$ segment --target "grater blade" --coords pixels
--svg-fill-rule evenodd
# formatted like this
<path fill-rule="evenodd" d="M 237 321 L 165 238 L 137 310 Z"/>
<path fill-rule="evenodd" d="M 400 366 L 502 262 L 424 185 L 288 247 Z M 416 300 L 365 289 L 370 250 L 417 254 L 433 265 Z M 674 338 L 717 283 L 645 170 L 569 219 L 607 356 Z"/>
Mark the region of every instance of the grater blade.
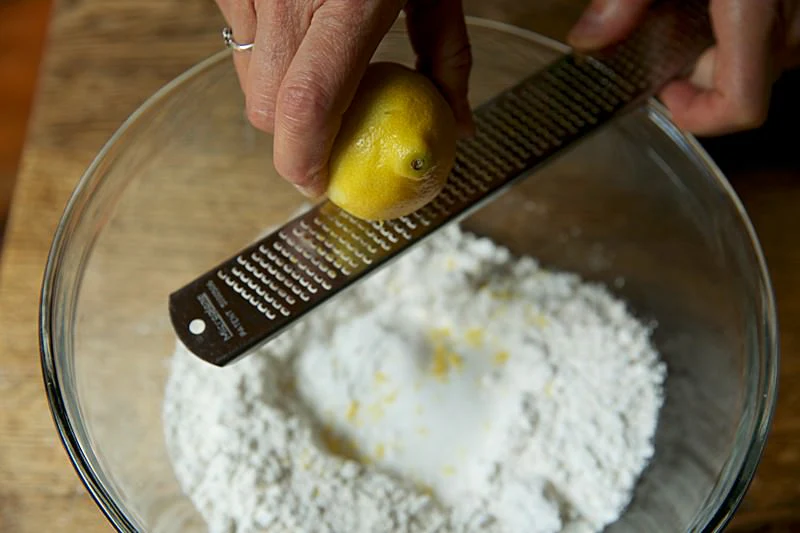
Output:
<path fill-rule="evenodd" d="M 663 0 L 653 4 L 641 26 L 630 38 L 590 57 L 569 53 L 475 110 L 476 135 L 459 143 L 455 163 L 445 188 L 434 200 L 410 216 L 375 224 L 355 218 L 329 202 L 321 203 L 170 295 L 169 309 L 174 330 L 188 349 L 203 360 L 223 367 L 282 332 L 293 322 L 344 289 L 384 265 L 442 227 L 469 214 L 516 181 L 530 174 L 574 143 L 651 98 L 664 83 L 682 73 L 713 42 L 706 0 Z"/>

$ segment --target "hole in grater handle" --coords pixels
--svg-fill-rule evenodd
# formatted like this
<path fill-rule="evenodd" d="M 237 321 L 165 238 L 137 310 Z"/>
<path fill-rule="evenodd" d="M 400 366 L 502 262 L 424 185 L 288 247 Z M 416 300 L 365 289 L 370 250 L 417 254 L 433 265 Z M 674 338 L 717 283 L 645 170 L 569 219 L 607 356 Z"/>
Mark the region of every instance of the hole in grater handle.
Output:
<path fill-rule="evenodd" d="M 683 73 L 713 41 L 706 0 L 664 0 L 653 3 L 645 21 L 629 39 L 590 57 L 570 53 L 474 110 L 476 134 L 459 142 L 455 163 L 445 188 L 433 201 L 409 216 L 379 224 L 357 219 L 327 201 L 316 206 L 170 295 L 169 310 L 175 332 L 190 351 L 207 362 L 223 367 L 279 334 L 297 320 L 350 285 L 393 260 L 438 229 L 469 214 L 516 181 L 529 175 L 570 146 L 651 98 L 667 81 Z"/>

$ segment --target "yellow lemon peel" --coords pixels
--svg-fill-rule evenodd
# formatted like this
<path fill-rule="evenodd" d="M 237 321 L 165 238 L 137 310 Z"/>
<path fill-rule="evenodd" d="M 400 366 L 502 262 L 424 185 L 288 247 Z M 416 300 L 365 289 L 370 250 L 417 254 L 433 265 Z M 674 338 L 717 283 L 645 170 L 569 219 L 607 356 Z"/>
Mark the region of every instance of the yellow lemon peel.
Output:
<path fill-rule="evenodd" d="M 327 195 L 331 202 L 352 215 L 365 220 L 380 221 L 398 218 L 409 214 L 433 200 L 443 188 L 454 162 L 457 136 L 455 118 L 448 103 L 433 83 L 423 74 L 397 63 L 376 62 L 369 65 L 361 81 L 350 106 L 344 114 L 339 132 L 333 142 L 329 164 L 329 182 Z"/>

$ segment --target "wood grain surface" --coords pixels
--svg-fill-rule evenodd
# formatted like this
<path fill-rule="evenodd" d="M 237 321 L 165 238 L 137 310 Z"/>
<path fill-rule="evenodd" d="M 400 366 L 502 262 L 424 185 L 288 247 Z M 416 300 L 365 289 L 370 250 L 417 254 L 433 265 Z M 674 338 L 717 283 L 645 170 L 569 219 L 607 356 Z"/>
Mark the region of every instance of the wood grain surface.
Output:
<path fill-rule="evenodd" d="M 81 173 L 121 122 L 157 89 L 192 65 L 220 49 L 219 28 L 224 24 L 212 0 L 55 0 L 40 87 L 12 208 L 0 273 L 0 525 L 0 532 L 18 533 L 53 531 L 99 532 L 111 529 L 75 474 L 60 443 L 51 420 L 42 385 L 37 340 L 37 306 L 41 277 L 51 239 L 64 205 Z M 800 174 L 796 149 L 770 125 L 755 133 L 707 142 L 708 149 L 728 173 L 749 211 L 764 248 L 777 294 L 782 344 L 781 393 L 771 436 L 755 481 L 729 530 L 742 533 L 800 531 L 800 244 L 796 233 L 800 225 Z M 469 12 L 528 26 L 555 37 L 561 37 L 579 8 L 548 1 L 563 23 L 538 28 L 521 1 L 484 3 L 474 0 L 467 3 Z M 791 95 L 800 85 L 789 78 L 778 91 L 774 124 L 797 123 L 798 108 Z"/>

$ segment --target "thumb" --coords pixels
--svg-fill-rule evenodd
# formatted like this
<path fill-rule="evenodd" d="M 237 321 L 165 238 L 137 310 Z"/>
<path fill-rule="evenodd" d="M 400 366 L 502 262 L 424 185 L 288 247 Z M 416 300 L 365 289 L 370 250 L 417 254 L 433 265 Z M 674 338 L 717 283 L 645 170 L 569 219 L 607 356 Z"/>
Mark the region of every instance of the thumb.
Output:
<path fill-rule="evenodd" d="M 430 78 L 436 84 L 451 107 L 462 135 L 470 135 L 475 130 L 468 98 L 468 85 L 472 62 L 471 50 L 461 0 L 412 0 L 406 5 L 407 27 L 412 46 L 417 56 L 417 69 Z"/>

